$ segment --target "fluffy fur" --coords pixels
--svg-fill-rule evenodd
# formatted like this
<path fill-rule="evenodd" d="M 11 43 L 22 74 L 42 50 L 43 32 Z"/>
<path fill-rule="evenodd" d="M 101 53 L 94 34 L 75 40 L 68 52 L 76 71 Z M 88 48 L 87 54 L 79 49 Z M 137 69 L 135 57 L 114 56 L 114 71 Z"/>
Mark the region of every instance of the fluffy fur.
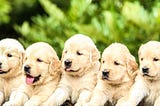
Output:
<path fill-rule="evenodd" d="M 118 43 L 114 43 L 112 44 L 104 50 L 103 54 L 102 52 L 101 67 L 99 73 L 98 81 L 93 93 L 92 97 L 89 103 L 88 103 L 83 106 L 104 106 L 107 101 L 109 101 L 111 105 L 115 106 L 116 102 L 121 98 L 126 95 L 130 88 L 134 82 L 134 81 L 138 67 L 137 63 L 136 63 L 135 59 L 130 53 L 128 49 L 125 45 Z"/>
<path fill-rule="evenodd" d="M 140 66 L 138 75 L 136 79 L 136 81 L 131 90 L 128 96 L 122 100 L 116 105 L 119 106 L 135 106 L 139 104 L 142 100 L 143 98 L 144 100 L 144 106 L 160 106 L 160 42 L 154 41 L 150 41 L 140 47 L 139 50 L 139 54 L 138 52 L 139 58 Z"/>
<path fill-rule="evenodd" d="M 80 34 L 76 34 L 70 38 L 65 42 L 64 48 L 62 56 L 62 66 L 64 70 L 62 76 L 62 78 L 58 87 L 55 92 L 48 100 L 44 105 L 45 106 L 58 106 L 64 103 L 66 99 L 71 99 L 72 104 L 73 103 L 76 103 L 75 106 L 80 106 L 85 103 L 90 99 L 91 93 L 91 92 L 94 88 L 96 84 L 96 78 L 98 70 L 99 70 L 100 64 L 99 62 L 100 54 L 92 40 L 88 37 L 84 35 Z"/>
<path fill-rule="evenodd" d="M 17 89 L 22 82 L 22 70 L 21 72 L 23 61 L 24 53 L 24 49 L 22 45 L 16 40 L 15 39 L 11 39 L 7 38 L 0 41 L 0 105 L 5 101 L 7 101 L 8 100 L 11 93 Z"/>
<path fill-rule="evenodd" d="M 60 79 L 61 69 L 61 65 L 57 55 L 53 48 L 48 44 L 43 42 L 37 42 L 39 43 L 35 43 L 29 46 L 26 50 L 25 62 L 23 66 L 24 73 L 24 77 L 25 81 L 23 85 L 21 85 L 17 91 L 15 91 L 13 95 L 11 95 L 10 101 L 5 103 L 5 106 L 23 106 L 21 105 L 28 106 L 38 106 L 42 104 L 43 102 L 47 100 L 49 96 L 53 93 L 57 86 Z"/>

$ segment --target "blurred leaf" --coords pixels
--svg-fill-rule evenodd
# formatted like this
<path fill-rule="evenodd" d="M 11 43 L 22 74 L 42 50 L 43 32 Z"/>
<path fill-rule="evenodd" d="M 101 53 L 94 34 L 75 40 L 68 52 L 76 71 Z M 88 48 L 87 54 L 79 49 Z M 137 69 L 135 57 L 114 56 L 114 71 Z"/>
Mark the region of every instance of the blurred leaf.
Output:
<path fill-rule="evenodd" d="M 9 14 L 11 11 L 11 6 L 8 0 L 0 0 L 0 25 L 4 23 L 8 23 L 10 20 Z"/>

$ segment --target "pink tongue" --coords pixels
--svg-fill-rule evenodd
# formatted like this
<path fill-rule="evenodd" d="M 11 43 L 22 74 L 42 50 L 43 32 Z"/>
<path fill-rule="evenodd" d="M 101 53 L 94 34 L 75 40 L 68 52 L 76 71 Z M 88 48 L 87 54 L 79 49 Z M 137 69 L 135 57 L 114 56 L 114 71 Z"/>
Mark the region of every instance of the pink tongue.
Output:
<path fill-rule="evenodd" d="M 28 84 L 32 84 L 34 80 L 34 78 L 32 77 L 26 77 L 26 83 Z"/>

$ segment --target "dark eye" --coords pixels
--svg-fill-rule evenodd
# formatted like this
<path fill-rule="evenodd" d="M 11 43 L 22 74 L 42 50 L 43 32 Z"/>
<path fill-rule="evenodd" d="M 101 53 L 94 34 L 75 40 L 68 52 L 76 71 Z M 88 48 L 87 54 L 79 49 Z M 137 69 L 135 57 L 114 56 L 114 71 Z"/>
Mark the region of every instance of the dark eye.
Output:
<path fill-rule="evenodd" d="M 7 54 L 7 57 L 12 57 L 12 54 Z"/>
<path fill-rule="evenodd" d="M 120 65 L 121 64 L 116 61 L 114 61 L 115 66 L 116 65 Z"/>
<path fill-rule="evenodd" d="M 159 61 L 159 59 L 157 58 L 153 58 L 153 61 Z"/>
<path fill-rule="evenodd" d="M 143 58 L 141 58 L 141 61 L 143 61 Z"/>
<path fill-rule="evenodd" d="M 64 52 L 67 53 L 67 51 Z"/>
<path fill-rule="evenodd" d="M 37 57 L 37 62 L 43 62 L 43 60 L 42 60 L 38 58 Z"/>
<path fill-rule="evenodd" d="M 83 54 L 78 51 L 77 52 L 77 55 L 81 55 Z"/>
<path fill-rule="evenodd" d="M 104 59 L 102 62 L 103 63 L 105 63 Z"/>

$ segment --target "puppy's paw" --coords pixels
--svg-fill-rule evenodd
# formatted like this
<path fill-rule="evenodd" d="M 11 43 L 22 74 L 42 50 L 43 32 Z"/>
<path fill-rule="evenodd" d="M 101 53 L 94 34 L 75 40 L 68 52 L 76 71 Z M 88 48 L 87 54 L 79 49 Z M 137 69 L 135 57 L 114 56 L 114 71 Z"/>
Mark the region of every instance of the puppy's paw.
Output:
<path fill-rule="evenodd" d="M 21 106 L 15 103 L 17 102 L 8 101 L 9 102 L 5 102 L 2 106 Z"/>
<path fill-rule="evenodd" d="M 50 101 L 47 101 L 43 103 L 42 102 L 41 106 L 56 106 L 58 105 L 54 102 Z"/>
<path fill-rule="evenodd" d="M 136 105 L 130 102 L 120 102 L 122 103 L 117 103 L 116 106 L 136 106 Z"/>
<path fill-rule="evenodd" d="M 39 104 L 35 101 L 28 101 L 23 105 L 26 106 L 39 106 Z"/>
<path fill-rule="evenodd" d="M 99 106 L 97 105 L 89 102 L 82 105 L 83 106 Z"/>

